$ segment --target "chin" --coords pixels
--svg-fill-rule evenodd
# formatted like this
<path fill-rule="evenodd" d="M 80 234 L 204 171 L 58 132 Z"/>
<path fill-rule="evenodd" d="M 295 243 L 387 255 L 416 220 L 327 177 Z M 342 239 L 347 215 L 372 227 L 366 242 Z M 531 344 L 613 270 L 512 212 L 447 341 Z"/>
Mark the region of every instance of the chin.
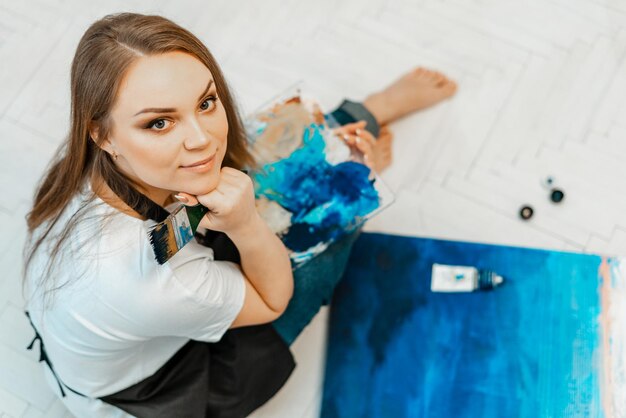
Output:
<path fill-rule="evenodd" d="M 207 194 L 212 191 L 216 189 L 219 183 L 219 176 L 212 173 L 210 175 L 204 176 L 195 180 L 191 182 L 187 182 L 181 190 L 189 194 L 196 195 L 202 195 Z"/>

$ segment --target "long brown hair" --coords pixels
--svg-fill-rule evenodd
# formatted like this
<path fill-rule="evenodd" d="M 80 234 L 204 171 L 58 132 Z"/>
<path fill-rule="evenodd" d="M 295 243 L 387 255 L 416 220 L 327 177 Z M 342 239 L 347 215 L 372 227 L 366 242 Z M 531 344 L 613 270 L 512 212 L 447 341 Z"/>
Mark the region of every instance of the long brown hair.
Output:
<path fill-rule="evenodd" d="M 80 189 L 82 185 L 94 175 L 110 184 L 115 183 L 123 190 L 133 187 L 141 190 L 141 186 L 119 171 L 110 155 L 99 147 L 111 131 L 110 112 L 117 96 L 121 81 L 131 64 L 141 56 L 152 55 L 174 51 L 182 51 L 193 55 L 207 67 L 213 76 L 218 94 L 226 112 L 228 124 L 227 150 L 222 165 L 236 168 L 251 167 L 254 161 L 246 146 L 245 132 L 233 98 L 217 62 L 203 43 L 190 32 L 162 16 L 131 13 L 119 13 L 108 15 L 93 23 L 83 35 L 77 47 L 71 68 L 71 112 L 69 133 L 49 164 L 35 192 L 33 207 L 26 217 L 28 229 L 27 244 L 24 248 L 24 280 L 35 253 L 60 218 L 66 206 Z M 72 216 L 52 248 L 48 262 L 47 273 L 40 275 L 38 285 L 46 284 L 49 291 L 59 289 L 50 286 L 54 278 L 49 272 L 64 242 L 71 237 L 72 230 L 81 216 Z M 89 124 L 96 123 L 98 130 L 97 144 L 89 135 Z M 43 233 L 39 234 L 37 239 L 33 238 L 34 230 L 46 222 Z M 95 199 L 94 194 L 77 212 L 85 212 L 87 205 Z"/>

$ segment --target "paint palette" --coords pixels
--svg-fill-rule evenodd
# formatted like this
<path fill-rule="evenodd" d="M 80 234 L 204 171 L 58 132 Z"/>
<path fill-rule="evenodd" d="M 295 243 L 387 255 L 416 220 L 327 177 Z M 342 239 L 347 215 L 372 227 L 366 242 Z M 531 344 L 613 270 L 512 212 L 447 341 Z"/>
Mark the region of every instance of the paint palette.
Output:
<path fill-rule="evenodd" d="M 323 252 L 331 243 L 355 230 L 367 220 L 392 203 L 394 199 L 393 194 L 376 173 L 364 164 L 362 154 L 333 133 L 332 128 L 339 125 L 332 117 L 323 113 L 317 101 L 302 95 L 302 83 L 299 82 L 264 104 L 244 121 L 251 152 L 256 160 L 256 166 L 251 168 L 249 174 L 253 181 L 258 212 L 289 249 L 293 264 L 300 264 Z"/>

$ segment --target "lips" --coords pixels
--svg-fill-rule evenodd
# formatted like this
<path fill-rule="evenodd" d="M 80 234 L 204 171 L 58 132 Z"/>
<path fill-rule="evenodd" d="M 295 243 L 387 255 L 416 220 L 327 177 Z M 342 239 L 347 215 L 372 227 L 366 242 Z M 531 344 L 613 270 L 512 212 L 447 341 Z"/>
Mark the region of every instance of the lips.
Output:
<path fill-rule="evenodd" d="M 188 168 L 198 166 L 209 162 L 210 161 L 215 157 L 215 154 L 203 160 L 199 161 L 196 162 L 190 165 L 185 165 L 181 167 Z"/>

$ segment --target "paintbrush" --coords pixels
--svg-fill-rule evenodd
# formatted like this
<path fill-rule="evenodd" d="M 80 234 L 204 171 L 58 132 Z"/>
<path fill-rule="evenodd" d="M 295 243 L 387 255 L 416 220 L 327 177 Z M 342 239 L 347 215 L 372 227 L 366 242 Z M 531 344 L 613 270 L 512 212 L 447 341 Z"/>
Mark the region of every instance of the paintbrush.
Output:
<path fill-rule="evenodd" d="M 195 233 L 202 218 L 210 210 L 200 204 L 193 206 L 189 206 L 181 205 L 175 210 L 163 221 L 155 225 L 149 230 L 148 234 L 157 262 L 162 265 L 194 238 Z"/>

